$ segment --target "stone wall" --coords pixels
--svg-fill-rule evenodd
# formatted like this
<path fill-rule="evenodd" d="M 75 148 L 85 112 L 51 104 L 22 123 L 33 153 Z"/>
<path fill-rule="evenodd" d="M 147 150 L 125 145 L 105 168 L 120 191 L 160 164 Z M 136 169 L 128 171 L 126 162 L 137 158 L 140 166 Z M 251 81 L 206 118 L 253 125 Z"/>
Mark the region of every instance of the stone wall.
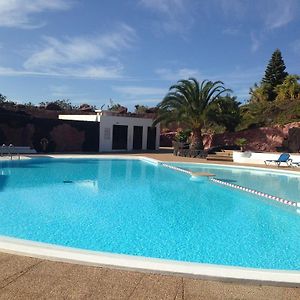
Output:
<path fill-rule="evenodd" d="M 205 148 L 208 148 L 221 145 L 234 145 L 236 139 L 241 138 L 247 138 L 247 145 L 245 146 L 245 150 L 256 151 L 273 152 L 285 148 L 283 147 L 285 140 L 289 140 L 289 130 L 293 128 L 300 128 L 300 122 L 295 122 L 284 125 L 278 125 L 271 127 L 264 127 L 253 129 L 246 130 L 232 133 L 225 133 L 221 134 L 209 135 L 205 137 Z M 296 150 L 295 147 L 292 149 L 286 149 L 287 151 L 294 152 L 299 152 L 300 149 Z"/>
<path fill-rule="evenodd" d="M 292 127 L 294 128 L 290 128 L 288 132 L 288 140 L 286 141 L 286 145 L 289 150 L 289 151 L 294 153 L 296 152 L 300 152 L 300 127 Z"/>
<path fill-rule="evenodd" d="M 0 113 L 0 145 L 11 143 L 16 146 L 29 146 L 33 148 L 38 152 L 43 152 L 43 148 L 41 142 L 42 139 L 47 139 L 46 152 L 98 152 L 99 142 L 99 122 L 69 121 L 54 119 L 37 118 L 29 115 L 2 110 Z"/>
<path fill-rule="evenodd" d="M 283 150 L 286 145 L 286 150 L 290 152 L 300 152 L 300 122 L 296 122 L 283 125 L 278 125 L 270 127 L 264 127 L 246 130 L 232 133 L 228 133 L 209 135 L 204 135 L 204 145 L 206 149 L 213 147 L 227 145 L 234 145 L 236 139 L 241 138 L 247 138 L 247 144 L 244 150 L 259 151 L 271 152 Z M 172 146 L 171 142 L 176 132 L 171 133 L 163 133 L 161 137 L 161 141 L 164 146 Z"/>

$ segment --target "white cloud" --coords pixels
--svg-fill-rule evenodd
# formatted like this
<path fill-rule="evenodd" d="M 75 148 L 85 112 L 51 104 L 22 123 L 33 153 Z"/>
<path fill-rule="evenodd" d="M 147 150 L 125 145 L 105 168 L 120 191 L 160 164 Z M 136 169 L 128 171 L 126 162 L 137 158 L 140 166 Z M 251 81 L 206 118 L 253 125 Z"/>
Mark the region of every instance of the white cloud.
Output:
<path fill-rule="evenodd" d="M 139 2 L 141 6 L 157 15 L 156 22 L 153 23 L 157 34 L 161 34 L 162 32 L 169 33 L 179 33 L 183 34 L 187 32 L 187 30 L 191 28 L 195 20 L 194 12 L 193 7 L 193 0 L 140 0 Z"/>
<path fill-rule="evenodd" d="M 161 79 L 165 80 L 169 80 L 176 81 L 182 79 L 187 79 L 191 77 L 199 78 L 200 77 L 200 73 L 197 69 L 183 68 L 177 70 L 173 70 L 165 68 L 160 68 L 155 71 L 156 75 L 157 73 Z"/>
<path fill-rule="evenodd" d="M 247 1 L 243 0 L 215 0 L 216 5 L 222 9 L 223 14 L 231 18 L 234 17 L 238 19 L 242 19 L 247 11 L 247 7 L 248 5 Z"/>
<path fill-rule="evenodd" d="M 259 48 L 261 43 L 259 38 L 252 32 L 250 35 L 251 39 L 251 50 L 252 52 L 256 52 Z"/>
<path fill-rule="evenodd" d="M 51 37 L 44 37 L 43 44 L 33 51 L 33 53 L 27 58 L 23 64 L 23 68 L 16 69 L 6 68 L 0 68 L 0 75 L 14 76 L 23 75 L 48 76 L 60 76 L 84 78 L 106 79 L 119 78 L 122 76 L 123 66 L 119 61 L 119 54 L 124 50 L 130 48 L 133 44 L 136 37 L 134 29 L 122 23 L 117 30 L 109 33 L 87 38 L 88 37 L 78 37 L 59 39 Z"/>
<path fill-rule="evenodd" d="M 249 17 L 253 18 L 253 14 L 254 15 L 258 16 L 258 21 L 263 22 L 265 29 L 274 29 L 279 28 L 291 22 L 295 17 L 297 13 L 299 6 L 299 0 L 264 0 L 258 1 L 254 5 L 251 0 L 246 1 L 244 0 L 214 0 L 215 4 L 221 8 L 223 14 L 227 17 L 232 19 L 233 17 L 240 20 L 244 20 L 250 19 Z"/>
<path fill-rule="evenodd" d="M 36 72 L 32 72 L 21 69 L 15 69 L 8 67 L 4 67 L 0 66 L 0 76 L 21 76 L 32 75 L 37 76 L 42 75 L 45 73 Z M 51 75 L 50 73 L 49 75 Z"/>
<path fill-rule="evenodd" d="M 297 10 L 297 4 L 298 6 L 297 0 L 273 0 L 267 2 L 266 8 L 264 16 L 265 20 L 265 24 L 268 29 L 276 29 L 286 25 L 292 21 L 294 20 L 295 14 Z"/>
<path fill-rule="evenodd" d="M 172 15 L 173 10 L 184 10 L 185 8 L 185 1 L 183 0 L 141 0 L 140 3 L 145 6 L 145 7 L 164 14 L 168 15 Z"/>
<path fill-rule="evenodd" d="M 31 28 L 37 28 L 45 24 L 35 23 L 32 18 L 33 15 L 47 11 L 66 10 L 71 7 L 71 1 L 67 0 L 0 0 L 0 26 L 5 27 Z"/>
<path fill-rule="evenodd" d="M 162 88 L 151 87 L 137 86 L 113 86 L 113 90 L 121 93 L 125 95 L 126 96 L 149 96 L 158 95 L 160 96 L 166 94 L 166 92 L 169 90 Z"/>
<path fill-rule="evenodd" d="M 22 69 L 16 69 L 4 67 L 0 67 L 0 76 L 28 76 L 51 77 L 64 77 L 75 78 L 98 79 L 116 79 L 121 78 L 121 73 L 124 67 L 118 66 L 105 67 L 103 66 L 96 66 L 73 68 L 75 67 L 65 68 L 60 68 L 56 70 L 48 70 L 42 71 L 44 70 L 37 71 Z"/>
<path fill-rule="evenodd" d="M 106 59 L 107 60 L 113 60 L 112 53 L 117 53 L 127 48 L 130 48 L 135 38 L 135 33 L 134 29 L 124 24 L 121 24 L 118 30 L 107 34 L 87 38 L 87 37 L 66 38 L 61 40 L 51 37 L 44 38 L 44 45 L 36 51 L 25 61 L 24 66 L 27 69 L 41 69 L 39 68 L 47 69 L 70 64 L 77 64 Z"/>
<path fill-rule="evenodd" d="M 285 26 L 295 20 L 295 18 L 300 14 L 299 6 L 299 0 L 261 0 L 255 2 L 251 0 L 212 0 L 215 5 L 221 10 L 222 14 L 231 23 L 236 19 L 241 24 L 245 24 L 250 23 L 253 29 L 252 23 L 255 22 L 259 29 L 256 34 L 249 32 L 251 43 L 251 51 L 253 52 L 257 51 L 266 39 L 272 30 L 276 30 Z M 224 34 L 237 35 L 238 31 L 233 27 L 229 27 L 229 29 L 222 30 Z M 209 17 L 214 18 L 213 13 Z"/>

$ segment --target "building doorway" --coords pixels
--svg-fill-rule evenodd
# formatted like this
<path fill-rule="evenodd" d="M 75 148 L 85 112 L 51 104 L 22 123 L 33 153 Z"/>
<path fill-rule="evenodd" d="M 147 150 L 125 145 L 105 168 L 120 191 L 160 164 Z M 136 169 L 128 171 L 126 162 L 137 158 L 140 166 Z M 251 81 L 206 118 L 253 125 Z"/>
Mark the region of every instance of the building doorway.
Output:
<path fill-rule="evenodd" d="M 148 127 L 147 142 L 147 149 L 150 150 L 155 150 L 156 148 L 156 127 Z"/>
<path fill-rule="evenodd" d="M 113 134 L 112 149 L 115 150 L 127 150 L 127 142 L 128 130 L 128 126 L 122 125 L 113 125 Z"/>
<path fill-rule="evenodd" d="M 133 131 L 133 149 L 136 150 L 140 150 L 142 149 L 143 133 L 143 127 L 141 126 L 134 126 Z"/>

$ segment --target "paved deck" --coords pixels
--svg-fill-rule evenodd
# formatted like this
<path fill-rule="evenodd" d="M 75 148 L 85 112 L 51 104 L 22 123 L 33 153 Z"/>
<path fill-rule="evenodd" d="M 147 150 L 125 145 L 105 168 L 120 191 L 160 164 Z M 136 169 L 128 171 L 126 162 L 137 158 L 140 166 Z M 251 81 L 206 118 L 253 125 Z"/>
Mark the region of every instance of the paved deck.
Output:
<path fill-rule="evenodd" d="M 294 288 L 256 285 L 241 283 L 228 283 L 217 281 L 202 280 L 179 276 L 172 276 L 119 270 L 107 268 L 93 267 L 57 262 L 22 256 L 0 253 L 0 299 L 116 299 L 170 299 L 174 300 L 185 299 L 300 299 L 300 288 Z M 174 157 L 171 153 L 143 153 L 142 155 L 164 161 L 208 162 L 205 160 L 180 157 Z"/>
<path fill-rule="evenodd" d="M 140 300 L 147 299 L 168 299 L 172 300 L 191 299 L 300 299 L 300 288 L 277 287 L 271 286 L 260 286 L 212 281 L 199 280 L 177 276 L 170 276 L 155 274 L 125 271 L 105 268 L 84 266 L 80 265 L 49 261 L 40 259 L 0 253 L 0 299 L 8 300 L 11 299 L 20 299 L 24 300 L 29 299 L 132 299 Z"/>
<path fill-rule="evenodd" d="M 162 161 L 179 162 L 200 163 L 221 165 L 242 166 L 255 167 L 271 169 L 280 170 L 284 170 L 296 172 L 300 172 L 300 167 L 292 167 L 284 165 L 282 165 L 279 167 L 275 165 L 267 165 L 267 166 L 263 164 L 244 164 L 225 161 L 217 161 L 209 160 L 198 158 L 194 158 L 178 156 L 174 156 L 171 152 L 170 150 L 165 150 L 155 153 L 144 153 L 140 154 L 134 153 L 129 155 L 140 156 L 144 156 Z M 126 155 L 124 154 L 118 154 L 121 155 Z"/>

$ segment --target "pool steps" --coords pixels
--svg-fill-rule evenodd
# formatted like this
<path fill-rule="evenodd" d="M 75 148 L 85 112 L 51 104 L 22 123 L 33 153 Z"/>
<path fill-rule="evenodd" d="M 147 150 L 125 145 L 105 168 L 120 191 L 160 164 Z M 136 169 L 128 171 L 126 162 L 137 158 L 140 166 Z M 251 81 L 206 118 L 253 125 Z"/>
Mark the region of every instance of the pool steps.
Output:
<path fill-rule="evenodd" d="M 214 183 L 226 186 L 243 191 L 249 193 L 257 195 L 274 201 L 279 202 L 282 204 L 294 207 L 300 208 L 300 202 L 292 201 L 288 200 L 262 192 L 254 190 L 253 189 L 241 186 L 218 179 L 214 178 L 213 179 L 214 174 L 198 172 L 193 172 L 174 166 L 163 163 L 161 163 L 161 165 L 167 168 L 187 174 L 191 176 L 191 180 L 196 181 L 203 181 L 203 179 L 207 179 Z M 297 211 L 298 213 L 298 208 Z"/>

